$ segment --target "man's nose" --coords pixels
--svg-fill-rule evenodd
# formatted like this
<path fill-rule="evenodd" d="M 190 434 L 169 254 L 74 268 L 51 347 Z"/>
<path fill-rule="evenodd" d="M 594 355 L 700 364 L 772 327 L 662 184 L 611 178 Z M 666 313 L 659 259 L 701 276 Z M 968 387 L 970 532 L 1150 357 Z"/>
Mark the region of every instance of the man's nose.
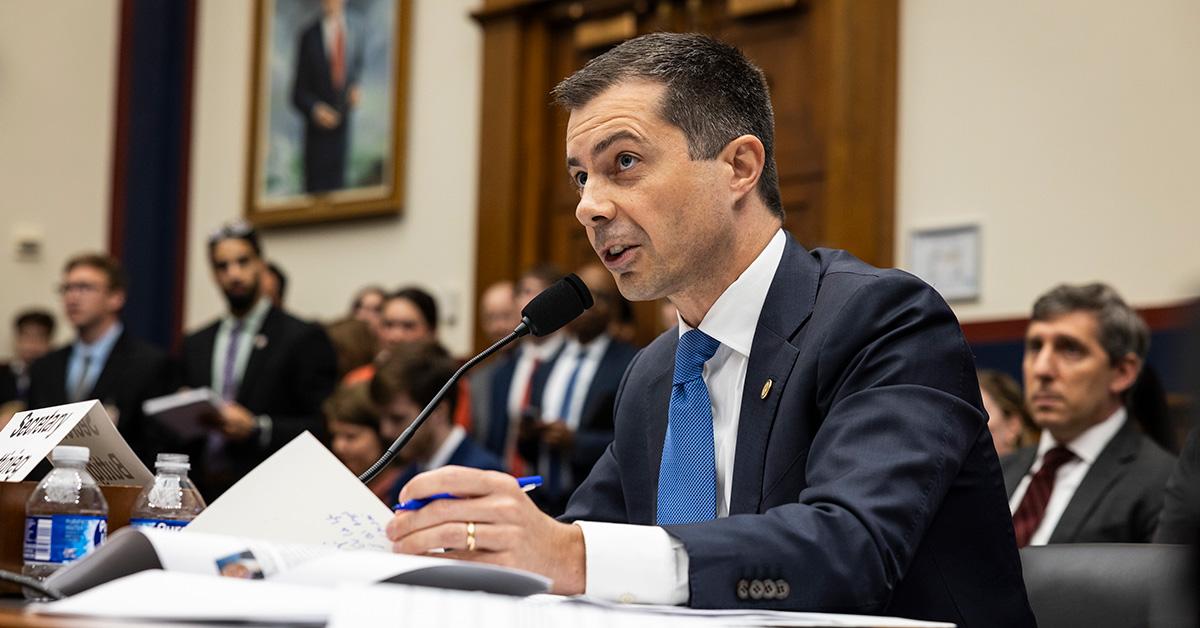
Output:
<path fill-rule="evenodd" d="M 1032 362 L 1033 374 L 1038 377 L 1043 378 L 1050 378 L 1054 376 L 1055 372 L 1055 367 L 1052 350 L 1051 346 L 1043 346 L 1034 353 Z"/>
<path fill-rule="evenodd" d="M 605 193 L 602 184 L 590 182 L 582 188 L 580 199 L 575 212 L 577 220 L 585 227 L 591 227 L 611 221 L 615 214 L 615 205 Z"/>

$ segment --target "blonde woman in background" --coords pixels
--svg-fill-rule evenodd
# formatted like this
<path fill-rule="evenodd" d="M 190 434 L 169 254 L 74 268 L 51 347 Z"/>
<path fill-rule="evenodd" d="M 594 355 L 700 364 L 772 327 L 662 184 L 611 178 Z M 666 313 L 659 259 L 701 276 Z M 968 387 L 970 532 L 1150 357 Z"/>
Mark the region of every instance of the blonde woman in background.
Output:
<path fill-rule="evenodd" d="M 998 456 L 1003 457 L 1022 447 L 1037 444 L 1040 433 L 1024 403 L 1024 399 L 1020 387 L 1012 377 L 998 371 L 982 369 L 978 374 L 984 406 L 989 418 L 988 425 Z"/>

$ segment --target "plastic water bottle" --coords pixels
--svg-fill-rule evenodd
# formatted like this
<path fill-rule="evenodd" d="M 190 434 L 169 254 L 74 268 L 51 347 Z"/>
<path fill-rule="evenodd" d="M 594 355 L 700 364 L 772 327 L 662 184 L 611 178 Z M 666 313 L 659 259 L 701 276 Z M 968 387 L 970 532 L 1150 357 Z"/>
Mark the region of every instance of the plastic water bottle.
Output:
<path fill-rule="evenodd" d="M 38 485 L 26 503 L 26 516 L 23 559 L 23 575 L 43 579 L 65 564 L 81 558 L 101 545 L 107 536 L 108 505 L 98 485 L 85 468 L 89 458 L 89 448 L 77 446 L 57 446 L 50 457 L 54 467 Z"/>
<path fill-rule="evenodd" d="M 187 475 L 190 465 L 188 456 L 183 454 L 160 453 L 156 458 L 156 475 L 153 484 L 143 489 L 132 507 L 130 526 L 174 530 L 181 530 L 205 508 L 206 504 L 196 488 Z"/>

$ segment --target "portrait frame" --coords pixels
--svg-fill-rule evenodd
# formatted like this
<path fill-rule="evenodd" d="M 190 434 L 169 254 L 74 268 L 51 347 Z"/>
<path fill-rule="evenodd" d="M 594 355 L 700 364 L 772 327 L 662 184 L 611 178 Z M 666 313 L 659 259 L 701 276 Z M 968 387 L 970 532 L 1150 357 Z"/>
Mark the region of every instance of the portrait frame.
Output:
<path fill-rule="evenodd" d="M 978 223 L 966 223 L 956 225 L 912 230 L 909 236 L 908 259 L 911 272 L 934 287 L 948 303 L 966 303 L 977 302 L 981 296 L 982 268 L 982 241 L 981 228 Z"/>
<path fill-rule="evenodd" d="M 358 98 L 345 97 L 330 109 L 346 117 L 339 151 L 332 151 L 339 167 L 328 168 L 331 159 L 309 158 L 329 154 L 328 143 L 319 144 L 310 133 L 317 118 L 302 114 L 299 102 L 312 102 L 311 96 L 298 97 L 300 84 L 314 84 L 312 77 L 326 75 L 300 69 L 314 47 L 324 56 L 320 27 L 322 1 L 258 0 L 255 4 L 248 121 L 249 130 L 244 215 L 252 224 L 262 227 L 309 224 L 402 213 L 403 208 L 411 23 L 411 0 L 346 0 L 345 39 L 340 40 L 342 55 L 339 65 L 345 94 L 357 87 Z M 357 6 L 384 15 L 388 19 L 351 19 Z M 340 187 L 311 174 L 340 170 Z M 324 73 L 334 64 L 326 59 Z M 297 20 L 306 25 L 297 33 Z M 386 44 L 386 54 L 377 52 Z"/>

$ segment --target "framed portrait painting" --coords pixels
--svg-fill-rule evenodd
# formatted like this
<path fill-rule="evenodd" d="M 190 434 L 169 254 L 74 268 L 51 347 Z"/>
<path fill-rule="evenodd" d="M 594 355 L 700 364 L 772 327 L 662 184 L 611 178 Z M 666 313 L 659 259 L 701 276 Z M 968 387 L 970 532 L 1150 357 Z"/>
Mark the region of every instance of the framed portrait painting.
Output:
<path fill-rule="evenodd" d="M 410 0 L 259 0 L 256 11 L 251 91 L 249 168 L 246 193 L 246 216 L 254 225 L 265 226 L 308 223 L 399 213 L 403 196 L 403 164 Z"/>

